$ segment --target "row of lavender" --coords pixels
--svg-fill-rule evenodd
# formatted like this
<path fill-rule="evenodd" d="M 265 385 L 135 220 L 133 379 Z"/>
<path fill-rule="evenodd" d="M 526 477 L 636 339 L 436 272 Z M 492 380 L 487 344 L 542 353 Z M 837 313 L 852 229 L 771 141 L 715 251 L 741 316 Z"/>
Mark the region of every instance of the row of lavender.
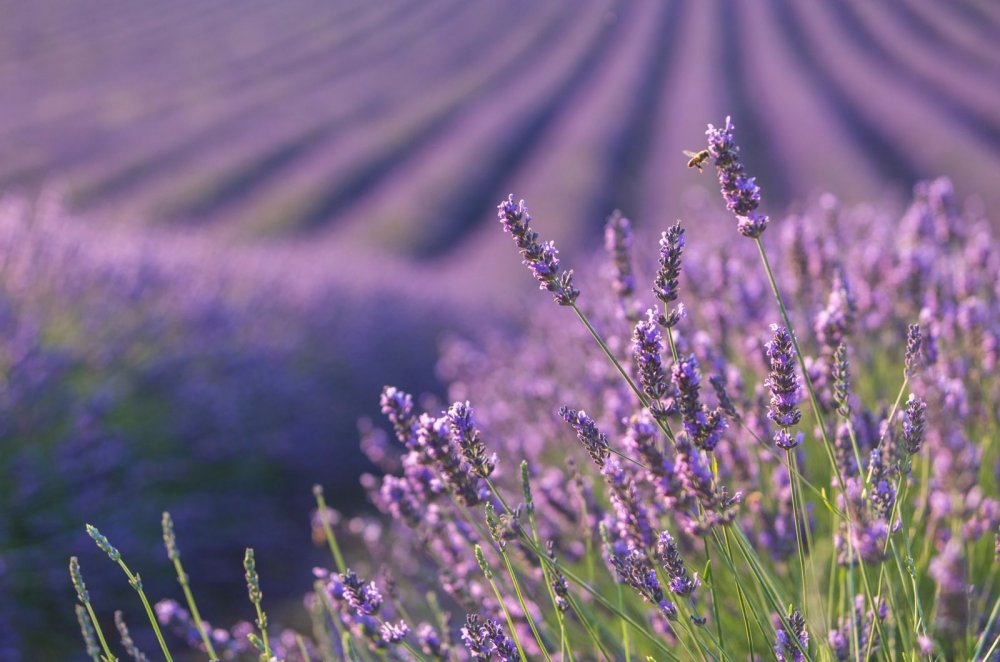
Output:
<path fill-rule="evenodd" d="M 50 659 L 61 658 L 69 641 L 46 632 L 45 622 L 69 628 L 73 619 L 59 596 L 64 586 L 60 548 L 80 545 L 79 520 L 97 520 L 125 547 L 141 550 L 135 560 L 153 568 L 159 513 L 169 504 L 180 526 L 196 535 L 194 567 L 218 596 L 240 584 L 241 573 L 227 573 L 224 558 L 237 557 L 263 521 L 269 533 L 258 542 L 270 557 L 290 559 L 274 569 L 291 579 L 308 554 L 308 532 L 301 525 L 310 501 L 307 487 L 320 478 L 338 483 L 337 498 L 357 498 L 356 476 L 368 465 L 354 444 L 358 411 L 377 412 L 375 402 L 385 370 L 431 387 L 436 329 L 454 326 L 446 311 L 426 319 L 418 330 L 408 324 L 419 311 L 441 307 L 387 270 L 384 282 L 305 270 L 291 254 L 235 249 L 219 242 L 152 233 L 141 238 L 107 229 L 99 231 L 64 213 L 55 198 L 42 198 L 36 206 L 13 198 L 0 202 L 0 375 L 0 659 L 19 659 L 15 651 L 34 651 Z M 145 578 L 155 586 L 172 583 L 168 574 L 151 572 Z M 121 594 L 109 580 L 101 583 L 109 598 Z"/>
<path fill-rule="evenodd" d="M 1000 455 L 995 440 L 1000 424 L 1000 384 L 995 375 L 1000 349 L 1000 262 L 987 221 L 961 215 L 947 179 L 917 186 L 914 201 L 900 219 L 870 208 L 842 211 L 831 198 L 810 215 L 786 218 L 770 233 L 754 180 L 745 175 L 729 122 L 709 131 L 709 148 L 690 163 L 714 162 L 728 207 L 737 217 L 744 244 L 713 255 L 686 250 L 682 225 L 663 232 L 655 275 L 636 268 L 644 252 L 626 219 L 614 215 L 607 225 L 610 285 L 579 283 L 561 266 L 554 244 L 541 242 L 523 203 L 502 201 L 498 214 L 534 277 L 560 306 L 535 315 L 525 338 L 487 337 L 483 348 L 457 342 L 446 350 L 438 370 L 450 383 L 450 406 L 387 386 L 380 402 L 393 434 L 367 427 L 361 447 L 384 472 L 361 480 L 385 517 L 339 521 L 316 487 L 315 534 L 329 544 L 334 567 L 315 569 L 315 587 L 304 599 L 312 630 L 269 623 L 252 548 L 244 563 L 254 624 L 244 621 L 227 631 L 205 625 L 189 593 L 186 606 L 169 599 L 146 611 L 169 660 L 168 626 L 210 657 L 300 660 L 741 659 L 748 654 L 786 660 L 995 659 L 1000 641 Z M 114 656 L 98 625 L 75 558 L 71 566 L 87 648 L 95 661 Z M 120 553 L 94 528 L 89 530 L 99 547 L 120 563 Z M 169 556 L 178 559 L 173 525 L 163 520 Z M 351 533 L 360 533 L 360 550 L 340 547 Z"/>
<path fill-rule="evenodd" d="M 904 0 L 883 8 L 858 0 L 801 5 L 773 0 L 749 10 L 736 1 L 600 3 L 578 10 L 570 3 L 500 5 L 477 9 L 451 0 L 385 6 L 351 1 L 318 8 L 299 2 L 281 12 L 271 4 L 179 2 L 163 13 L 120 4 L 57 2 L 40 9 L 13 6 L 0 33 L 0 82 L 11 90 L 0 121 L 0 137 L 8 152 L 0 165 L 0 186 L 30 186 L 56 178 L 82 206 L 131 223 L 161 220 L 213 223 L 238 233 L 292 234 L 328 227 L 330 236 L 416 257 L 455 249 L 461 232 L 490 237 L 479 210 L 503 190 L 524 190 L 567 241 L 581 219 L 599 218 L 615 203 L 644 216 L 683 209 L 685 181 L 665 166 L 706 114 L 737 108 L 774 202 L 810 195 L 817 180 L 851 197 L 872 196 L 945 168 L 962 190 L 975 190 L 992 204 L 991 176 L 1000 158 L 1000 93 L 996 92 L 1000 52 L 990 34 L 1000 22 L 997 10 L 923 0 Z M 496 104 L 495 91 L 517 80 L 518 93 Z M 509 26 L 501 48 L 482 48 L 495 39 L 497 25 Z M 913 140 L 928 124 L 938 127 L 933 139 Z M 566 192 L 544 200 L 540 183 Z M 416 196 L 430 204 L 411 209 Z"/>

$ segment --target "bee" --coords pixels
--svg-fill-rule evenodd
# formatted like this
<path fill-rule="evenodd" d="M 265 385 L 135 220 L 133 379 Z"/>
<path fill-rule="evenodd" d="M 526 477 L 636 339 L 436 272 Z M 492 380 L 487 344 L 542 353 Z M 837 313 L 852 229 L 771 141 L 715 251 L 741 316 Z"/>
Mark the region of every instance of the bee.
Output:
<path fill-rule="evenodd" d="M 698 152 L 693 152 L 689 150 L 683 150 L 683 154 L 689 158 L 687 165 L 688 168 L 697 168 L 699 172 L 703 172 L 703 165 L 710 157 L 709 150 L 705 149 Z"/>

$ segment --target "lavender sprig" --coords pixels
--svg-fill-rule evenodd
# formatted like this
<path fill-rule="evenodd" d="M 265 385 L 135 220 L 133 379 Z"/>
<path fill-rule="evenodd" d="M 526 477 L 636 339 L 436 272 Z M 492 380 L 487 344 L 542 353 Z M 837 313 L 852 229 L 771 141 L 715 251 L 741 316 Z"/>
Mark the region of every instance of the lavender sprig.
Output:
<path fill-rule="evenodd" d="M 611 258 L 613 271 L 612 288 L 618 300 L 621 314 L 628 320 L 633 321 L 636 315 L 634 309 L 635 277 L 632 264 L 633 232 L 631 222 L 616 209 L 608 219 L 605 228 L 605 248 Z"/>
<path fill-rule="evenodd" d="M 256 569 L 254 552 L 253 548 L 246 548 L 244 560 L 245 578 L 250 602 L 254 605 L 257 615 L 256 623 L 261 635 L 261 640 L 264 654 L 271 657 L 271 650 L 268 635 L 268 618 L 261 605 L 262 601 L 262 592 L 260 588 L 259 577 Z"/>
<path fill-rule="evenodd" d="M 560 416 L 574 428 L 580 441 L 598 466 L 602 468 L 610 453 L 607 435 L 600 431 L 591 417 L 582 410 L 576 410 L 563 406 L 559 412 Z"/>
<path fill-rule="evenodd" d="M 905 374 L 909 377 L 914 376 L 918 371 L 921 365 L 921 358 L 920 354 L 922 346 L 923 340 L 921 328 L 919 324 L 910 324 L 908 328 L 907 335 L 905 358 Z"/>
<path fill-rule="evenodd" d="M 688 572 L 680 556 L 680 552 L 674 539 L 668 531 L 662 531 L 658 539 L 656 550 L 657 558 L 663 566 L 670 578 L 669 586 L 672 593 L 679 596 L 691 596 L 700 583 L 696 574 L 692 577 Z"/>
<path fill-rule="evenodd" d="M 447 413 L 453 443 L 458 447 L 476 475 L 484 479 L 488 478 L 492 473 L 497 463 L 497 454 L 487 455 L 487 450 L 473 419 L 473 410 L 469 401 L 453 403 Z"/>
<path fill-rule="evenodd" d="M 116 610 L 114 614 L 114 620 L 121 639 L 122 646 L 130 657 L 136 662 L 147 662 L 148 658 L 142 652 L 135 643 L 125 622 L 121 610 Z"/>
<path fill-rule="evenodd" d="M 684 230 L 679 221 L 662 234 L 660 240 L 659 267 L 654 279 L 653 290 L 654 295 L 664 304 L 664 312 L 657 317 L 658 323 L 667 328 L 674 327 L 683 316 L 683 306 L 668 310 L 667 306 L 677 300 L 679 287 L 678 281 L 681 270 L 681 258 L 685 247 Z"/>
<path fill-rule="evenodd" d="M 808 649 L 809 635 L 805 628 L 805 620 L 798 610 L 792 609 L 788 615 L 788 630 L 776 616 L 776 640 L 774 646 L 774 652 L 778 662 L 803 662 L 806 658 L 804 651 Z"/>
<path fill-rule="evenodd" d="M 536 232 L 530 229 L 531 218 L 523 200 L 515 204 L 512 194 L 498 205 L 498 216 L 505 232 L 510 232 L 525 264 L 539 283 L 541 289 L 551 292 L 558 304 L 565 306 L 573 306 L 580 292 L 573 286 L 572 277 L 574 273 L 570 270 L 561 273 L 557 250 L 552 242 L 540 243 Z"/>
<path fill-rule="evenodd" d="M 731 118 L 727 116 L 724 127 L 718 129 L 709 123 L 706 133 L 708 140 L 708 150 L 716 168 L 721 189 L 727 208 L 738 217 L 738 231 L 747 238 L 759 238 L 767 228 L 768 217 L 756 211 L 760 200 L 760 190 L 754 177 L 747 177 L 733 134 L 734 128 Z"/>
<path fill-rule="evenodd" d="M 904 447 L 909 454 L 913 455 L 919 452 L 924 441 L 926 421 L 926 403 L 912 392 L 908 397 L 903 415 L 902 427 Z"/>
<path fill-rule="evenodd" d="M 774 437 L 776 445 L 786 450 L 793 449 L 802 442 L 801 434 L 792 439 L 787 429 L 799 423 L 802 415 L 798 405 L 801 400 L 798 377 L 795 371 L 795 351 L 789 331 L 781 325 L 772 324 L 771 329 L 773 333 L 772 340 L 766 343 L 766 353 L 769 363 L 769 372 L 765 384 L 770 390 L 772 395 L 768 411 L 768 418 L 777 424 L 779 428 Z"/>

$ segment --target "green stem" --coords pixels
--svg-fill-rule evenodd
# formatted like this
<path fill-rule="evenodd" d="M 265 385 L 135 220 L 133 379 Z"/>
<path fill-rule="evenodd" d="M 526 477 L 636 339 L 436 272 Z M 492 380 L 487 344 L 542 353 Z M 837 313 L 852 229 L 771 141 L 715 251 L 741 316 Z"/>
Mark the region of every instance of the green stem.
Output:
<path fill-rule="evenodd" d="M 99 640 L 106 656 L 109 661 L 116 659 L 110 650 L 98 620 L 90 602 L 88 601 L 83 603 L 84 604 Z"/>
<path fill-rule="evenodd" d="M 491 573 L 485 575 L 491 587 L 504 615 L 522 662 L 527 662 L 528 659 L 525 654 L 517 633 L 514 623 L 505 603 L 502 595 L 497 585 L 493 579 Z"/>
<path fill-rule="evenodd" d="M 304 661 L 305 662 L 312 662 L 312 658 L 308 653 L 306 648 L 302 637 L 300 634 L 296 634 L 295 637 L 297 646 Z"/>
<path fill-rule="evenodd" d="M 979 640 L 972 658 L 974 660 L 982 659 L 983 660 L 989 660 L 992 653 L 1000 641 L 1000 634 L 994 642 L 986 655 L 981 658 L 979 656 L 987 640 L 988 635 L 992 629 L 992 625 L 997 622 L 997 617 L 1000 612 L 1000 596 L 994 603 L 989 617 L 986 622 L 987 624 Z"/>
<path fill-rule="evenodd" d="M 808 621 L 808 593 L 806 577 L 806 567 L 804 549 L 802 538 L 802 528 L 806 524 L 801 519 L 802 514 L 795 476 L 792 468 L 795 461 L 793 449 L 786 449 L 786 457 L 792 497 L 793 526 L 795 526 L 797 555 L 800 570 L 801 603 L 803 617 Z"/>
<path fill-rule="evenodd" d="M 638 399 L 643 408 L 650 408 L 650 403 L 642 391 L 631 378 L 586 316 L 574 302 L 572 308 L 587 329 Z M 659 417 L 655 417 L 657 424 L 671 442 L 675 443 L 675 437 L 669 425 Z"/>
<path fill-rule="evenodd" d="M 174 555 L 173 562 L 177 576 L 196 627 L 209 655 L 211 660 L 217 660 L 218 656 L 214 648 L 197 606 L 192 592 L 190 586 L 188 575 L 183 569 L 179 555 Z"/>
<path fill-rule="evenodd" d="M 797 359 L 810 401 L 811 408 L 819 428 L 822 440 L 832 469 L 837 478 L 839 486 L 842 492 L 846 493 L 846 483 L 835 458 L 833 447 L 828 434 L 822 412 L 818 402 L 808 370 L 789 316 L 777 285 L 776 280 L 761 239 L 757 237 L 755 239 L 772 292 L 777 302 L 782 319 L 788 331 L 795 349 Z"/>
<path fill-rule="evenodd" d="M 711 556 L 708 544 L 707 539 L 703 538 L 703 545 L 707 563 L 707 567 L 706 580 L 708 580 L 712 604 L 713 616 L 715 623 L 720 653 L 725 657 L 729 657 L 726 649 L 719 609 L 719 602 L 716 589 L 715 572 L 711 562 Z"/>
<path fill-rule="evenodd" d="M 752 660 L 753 656 L 753 639 L 747 611 L 747 600 L 741 585 L 739 576 L 733 572 L 735 584 L 737 588 L 740 606 L 748 647 L 750 659 Z M 730 556 L 732 556 L 732 551 L 729 539 L 728 528 L 723 527 L 723 534 L 726 547 Z"/>
<path fill-rule="evenodd" d="M 327 507 L 321 486 L 317 485 L 313 489 L 317 504 L 319 516 L 325 537 L 333 557 L 337 566 L 338 572 L 345 573 L 347 568 L 344 558 L 326 515 Z"/>
<path fill-rule="evenodd" d="M 549 654 L 526 604 L 518 581 L 513 567 L 505 550 L 501 547 L 499 552 L 505 564 L 522 611 L 543 656 L 548 662 L 552 662 Z"/>
<path fill-rule="evenodd" d="M 131 585 L 137 592 L 144 607 L 153 629 L 162 651 L 167 662 L 172 662 L 172 658 L 165 642 L 157 620 L 142 587 L 141 583 L 138 577 L 132 573 L 123 560 L 119 558 L 118 563 L 127 576 Z"/>
<path fill-rule="evenodd" d="M 631 656 L 628 633 L 628 624 L 624 619 L 620 619 L 622 634 L 623 646 L 625 653 L 625 658 L 626 662 L 630 662 Z M 619 608 L 620 610 L 624 611 L 624 597 L 621 584 L 616 582 L 617 595 Z"/>

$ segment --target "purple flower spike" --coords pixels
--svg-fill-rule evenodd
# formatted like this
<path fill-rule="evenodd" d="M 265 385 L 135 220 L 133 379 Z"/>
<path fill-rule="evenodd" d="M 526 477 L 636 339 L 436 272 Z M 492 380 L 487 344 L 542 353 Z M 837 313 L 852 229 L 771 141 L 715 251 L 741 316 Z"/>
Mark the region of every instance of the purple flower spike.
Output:
<path fill-rule="evenodd" d="M 678 280 L 681 270 L 681 259 L 685 246 L 684 231 L 679 221 L 662 234 L 660 241 L 659 267 L 654 280 L 653 292 L 660 301 L 667 305 L 677 300 L 679 287 Z M 669 311 L 665 310 L 656 320 L 663 326 L 669 328 L 674 326 L 683 316 L 683 308 L 676 308 Z"/>
<path fill-rule="evenodd" d="M 695 445 L 708 451 L 714 450 L 727 426 L 725 418 L 721 409 L 709 410 L 700 400 L 700 387 L 701 375 L 696 358 L 693 354 L 685 358 L 679 359 L 672 369 L 672 381 L 677 393 L 677 399 L 685 431 Z"/>
<path fill-rule="evenodd" d="M 908 327 L 905 357 L 905 371 L 908 376 L 914 376 L 919 369 L 921 363 L 920 354 L 923 340 L 921 328 L 919 324 L 912 324 Z"/>
<path fill-rule="evenodd" d="M 786 630 L 783 623 L 776 617 L 776 641 L 774 647 L 775 656 L 779 662 L 803 662 L 806 658 L 802 650 L 808 649 L 809 635 L 805 628 L 805 621 L 798 610 L 792 610 L 789 614 L 787 619 L 790 631 Z"/>
<path fill-rule="evenodd" d="M 564 406 L 560 410 L 560 416 L 574 428 L 580 441 L 588 451 L 594 461 L 599 467 L 603 467 L 610 453 L 608 439 L 606 435 L 598 429 L 595 422 L 582 410 L 578 411 Z"/>
<path fill-rule="evenodd" d="M 484 479 L 489 477 L 495 468 L 497 461 L 496 454 L 488 455 L 485 445 L 480 438 L 480 434 L 473 421 L 473 411 L 470 402 L 455 402 L 449 409 L 447 413 L 452 440 L 455 445 L 459 448 L 475 474 Z"/>
<path fill-rule="evenodd" d="M 531 218 L 523 200 L 515 204 L 512 194 L 498 205 L 498 216 L 505 232 L 510 232 L 525 264 L 540 284 L 540 288 L 553 293 L 555 300 L 561 305 L 572 306 L 579 294 L 579 290 L 575 289 L 572 282 L 572 270 L 560 273 L 558 254 L 553 242 L 540 243 L 537 233 L 530 229 Z"/>
<path fill-rule="evenodd" d="M 724 128 L 719 128 L 709 125 L 706 133 L 708 140 L 708 149 L 717 170 L 722 194 L 728 209 L 738 217 L 738 229 L 741 234 L 749 238 L 759 238 L 765 230 L 769 221 L 768 217 L 756 211 L 760 200 L 760 190 L 756 183 L 755 178 L 747 177 L 733 134 L 734 129 L 731 119 L 727 116 Z"/>
<path fill-rule="evenodd" d="M 651 308 L 647 313 L 646 320 L 641 320 L 636 324 L 633 334 L 633 361 L 639 373 L 640 382 L 646 395 L 658 403 L 667 393 L 667 381 L 661 358 L 663 347 L 662 335 L 655 322 L 656 314 Z"/>
<path fill-rule="evenodd" d="M 634 589 L 648 602 L 658 607 L 668 619 L 676 619 L 677 613 L 675 605 L 666 599 L 654 569 L 644 553 L 636 548 L 624 552 L 611 554 L 611 562 L 614 567 L 619 580 Z"/>
<path fill-rule="evenodd" d="M 911 393 L 908 398 L 904 412 L 902 426 L 904 444 L 907 452 L 912 455 L 919 452 L 923 443 L 925 433 L 926 419 L 925 415 L 927 405 L 922 399 Z"/>
<path fill-rule="evenodd" d="M 766 344 L 766 353 L 769 363 L 769 373 L 765 383 L 772 393 L 767 416 L 781 428 L 775 435 L 775 443 L 780 447 L 787 449 L 796 447 L 802 441 L 798 435 L 794 438 L 788 433 L 787 428 L 796 425 L 801 419 L 801 412 L 798 406 L 801 396 L 798 380 L 795 370 L 795 351 L 791 336 L 786 328 L 776 324 L 771 324 L 773 335 L 772 340 Z"/>
<path fill-rule="evenodd" d="M 700 582 L 696 576 L 692 577 L 688 572 L 684 564 L 675 541 L 669 532 L 665 531 L 659 535 L 656 551 L 657 556 L 670 578 L 669 586 L 672 593 L 681 596 L 692 595 Z"/>
<path fill-rule="evenodd" d="M 344 597 L 348 604 L 356 611 L 359 616 L 372 616 L 378 614 L 383 602 L 383 597 L 373 582 L 367 584 L 351 570 L 347 571 L 339 577 L 344 589 Z"/>
<path fill-rule="evenodd" d="M 622 312 L 625 318 L 632 320 L 635 314 L 634 305 L 632 301 L 635 291 L 635 276 L 633 271 L 632 260 L 633 235 L 631 222 L 617 210 L 608 218 L 605 228 L 605 248 L 611 257 L 613 269 L 612 287 L 619 300 Z"/>
<path fill-rule="evenodd" d="M 381 625 L 380 629 L 380 633 L 383 639 L 390 643 L 397 643 L 406 637 L 410 630 L 408 625 L 401 619 L 397 624 L 386 622 Z"/>

